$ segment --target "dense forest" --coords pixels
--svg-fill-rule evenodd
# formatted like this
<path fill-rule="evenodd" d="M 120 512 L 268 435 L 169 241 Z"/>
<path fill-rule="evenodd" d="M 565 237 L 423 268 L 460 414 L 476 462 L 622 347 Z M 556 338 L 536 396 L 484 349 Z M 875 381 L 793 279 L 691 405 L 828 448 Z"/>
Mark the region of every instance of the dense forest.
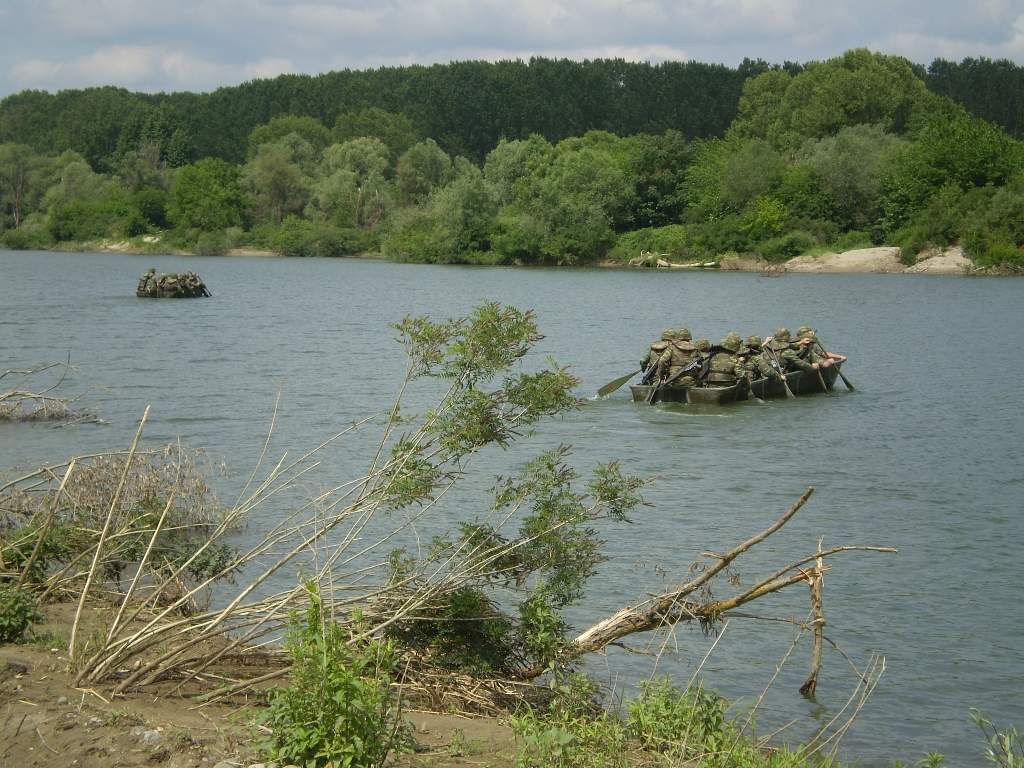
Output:
<path fill-rule="evenodd" d="M 717 259 L 732 252 L 779 260 L 801 253 L 882 243 L 900 245 L 908 262 L 922 249 L 960 242 L 980 264 L 1024 263 L 1024 143 L 1024 69 L 1010 62 L 970 58 L 959 64 L 937 59 L 927 70 L 903 59 L 860 49 L 831 60 L 778 66 L 747 60 L 738 69 L 695 63 L 636 64 L 617 60 L 592 61 L 469 62 L 273 78 L 204 94 L 138 94 L 115 88 L 20 93 L 0 100 L 0 243 L 19 249 L 111 238 L 159 238 L 160 246 L 215 253 L 246 245 L 292 255 L 334 255 L 378 250 L 399 261 L 571 264 L 656 250 L 675 259 Z"/>

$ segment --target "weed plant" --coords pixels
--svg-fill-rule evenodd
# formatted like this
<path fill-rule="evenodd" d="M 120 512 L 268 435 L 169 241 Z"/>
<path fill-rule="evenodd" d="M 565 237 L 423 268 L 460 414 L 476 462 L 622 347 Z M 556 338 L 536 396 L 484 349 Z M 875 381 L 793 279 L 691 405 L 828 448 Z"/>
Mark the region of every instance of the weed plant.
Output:
<path fill-rule="evenodd" d="M 257 719 L 257 724 L 269 727 L 273 733 L 258 745 L 269 758 L 281 764 L 294 764 L 307 768 L 342 765 L 346 768 L 375 768 L 383 764 L 390 750 L 401 747 L 402 727 L 399 699 L 391 687 L 398 656 L 390 642 L 354 638 L 349 628 L 345 628 L 325 615 L 323 601 L 317 586 L 311 582 L 306 585 L 310 602 L 304 618 L 293 613 L 287 648 L 292 665 L 292 685 L 274 690 L 269 697 L 269 706 Z"/>

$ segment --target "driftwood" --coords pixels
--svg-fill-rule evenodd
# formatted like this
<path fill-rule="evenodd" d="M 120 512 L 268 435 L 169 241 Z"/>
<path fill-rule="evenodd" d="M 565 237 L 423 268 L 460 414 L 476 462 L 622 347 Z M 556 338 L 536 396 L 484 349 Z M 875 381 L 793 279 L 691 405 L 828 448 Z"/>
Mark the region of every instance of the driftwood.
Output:
<path fill-rule="evenodd" d="M 788 565 L 744 590 L 724 599 L 694 599 L 694 595 L 704 589 L 740 556 L 778 531 L 804 506 L 815 489 L 811 486 L 798 500 L 791 509 L 770 527 L 723 555 L 706 553 L 718 561 L 699 575 L 676 589 L 664 592 L 634 607 L 625 609 L 587 629 L 577 636 L 568 650 L 570 654 L 581 655 L 596 652 L 625 637 L 637 633 L 655 631 L 682 622 L 696 621 L 706 627 L 746 604 L 799 583 L 810 583 L 813 589 L 818 583 L 815 633 L 816 643 L 814 680 L 820 667 L 820 628 L 818 620 L 825 626 L 821 613 L 820 586 L 821 574 L 830 567 L 822 564 L 823 558 L 848 551 L 865 551 L 896 553 L 897 549 L 872 546 L 844 546 L 822 551 L 820 545 L 817 552 Z M 522 672 L 524 678 L 533 678 L 543 673 L 544 669 L 528 668 Z M 806 564 L 815 560 L 818 568 L 805 568 Z"/>
<path fill-rule="evenodd" d="M 14 387 L 6 391 L 0 390 L 0 421 L 36 421 L 59 422 L 61 426 L 80 422 L 98 423 L 102 422 L 91 408 L 82 408 L 78 403 L 96 387 L 90 387 L 74 396 L 64 396 L 57 393 L 70 372 L 79 372 L 69 363 L 50 363 L 28 370 L 10 370 L 0 373 L 0 379 L 8 377 L 20 377 Z M 37 389 L 29 382 L 34 378 L 52 370 L 59 370 L 60 374 L 56 381 Z"/>

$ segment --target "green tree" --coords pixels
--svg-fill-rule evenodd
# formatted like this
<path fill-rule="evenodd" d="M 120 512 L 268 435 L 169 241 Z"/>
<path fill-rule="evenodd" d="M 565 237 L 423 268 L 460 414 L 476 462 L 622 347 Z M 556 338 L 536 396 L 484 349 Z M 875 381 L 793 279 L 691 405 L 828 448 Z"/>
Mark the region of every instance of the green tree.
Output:
<path fill-rule="evenodd" d="M 722 201 L 733 210 L 741 210 L 757 197 L 772 191 L 780 184 L 788 166 L 787 160 L 774 150 L 769 143 L 763 140 L 756 139 L 742 144 L 739 149 L 725 160 L 722 172 L 721 193 Z"/>
<path fill-rule="evenodd" d="M 677 220 L 683 208 L 683 199 L 679 191 L 687 168 L 694 157 L 695 147 L 678 131 L 670 130 L 659 136 L 641 135 L 636 138 L 635 148 L 629 159 L 627 168 L 634 190 L 635 201 L 629 215 L 632 225 L 639 227 L 660 227 Z"/>
<path fill-rule="evenodd" d="M 242 176 L 243 186 L 255 202 L 256 219 L 260 221 L 271 221 L 278 225 L 287 215 L 301 212 L 309 197 L 311 180 L 304 174 L 293 150 L 282 143 L 268 143 L 260 145 L 255 156 L 246 166 Z"/>
<path fill-rule="evenodd" d="M 332 143 L 332 134 L 322 123 L 311 117 L 300 117 L 289 115 L 280 117 L 275 117 L 266 124 L 257 126 L 249 135 L 248 142 L 247 157 L 251 160 L 255 158 L 260 147 L 265 144 L 277 142 L 290 134 L 296 134 L 308 143 L 317 154 Z"/>
<path fill-rule="evenodd" d="M 239 179 L 240 169 L 216 158 L 207 158 L 178 169 L 172 193 L 172 219 L 177 225 L 186 229 L 197 229 L 201 231 L 214 231 L 240 225 L 243 221 L 244 212 L 251 202 L 242 190 Z"/>
<path fill-rule="evenodd" d="M 843 128 L 833 137 L 807 140 L 796 154 L 797 160 L 808 164 L 817 171 L 821 184 L 830 194 L 834 208 L 834 218 L 843 229 L 864 229 L 870 226 L 876 217 L 880 175 L 888 152 L 895 146 L 905 144 L 904 140 L 887 133 L 880 126 L 861 125 Z"/>
<path fill-rule="evenodd" d="M 813 62 L 802 72 L 788 80 L 784 73 L 768 72 L 745 84 L 736 120 L 730 128 L 730 135 L 739 138 L 759 138 L 769 140 L 777 149 L 794 150 L 807 138 L 820 138 L 838 133 L 842 128 L 866 123 L 880 126 L 888 132 L 903 133 L 911 127 L 915 119 L 933 99 L 906 59 L 872 52 L 866 49 L 856 49 L 824 62 Z"/>
<path fill-rule="evenodd" d="M 396 185 L 403 205 L 413 205 L 424 201 L 432 191 L 450 182 L 454 176 L 454 170 L 451 159 L 431 138 L 413 146 L 399 159 L 396 174 Z"/>
<path fill-rule="evenodd" d="M 19 227 L 24 217 L 38 201 L 43 174 L 47 164 L 45 160 L 34 153 L 30 147 L 20 144 L 1 144 L 0 149 L 0 204 L 4 213 L 9 212 L 15 229 Z"/>
<path fill-rule="evenodd" d="M 420 138 L 411 121 L 404 115 L 390 113 L 375 107 L 338 115 L 334 126 L 333 137 L 335 142 L 342 143 L 361 138 L 377 139 L 389 149 L 389 163 L 394 164 L 398 158 L 418 142 Z"/>

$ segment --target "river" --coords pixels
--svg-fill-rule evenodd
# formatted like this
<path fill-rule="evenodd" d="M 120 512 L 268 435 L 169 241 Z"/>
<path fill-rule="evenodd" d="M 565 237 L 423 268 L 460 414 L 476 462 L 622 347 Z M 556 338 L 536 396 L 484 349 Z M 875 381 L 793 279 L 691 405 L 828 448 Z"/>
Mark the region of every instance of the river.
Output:
<path fill-rule="evenodd" d="M 1019 388 L 1024 378 L 1024 282 L 1014 278 L 848 274 L 765 278 L 750 273 L 417 266 L 371 261 L 0 252 L 0 371 L 70 358 L 89 377 L 74 383 L 115 389 L 117 397 L 92 392 L 109 424 L 52 429 L 36 424 L 0 424 L 0 468 L 129 446 L 146 405 L 153 405 L 143 444 L 153 446 L 178 439 L 221 456 L 234 473 L 217 481 L 224 498 L 233 499 L 261 450 L 281 382 L 285 376 L 273 452 L 302 451 L 393 400 L 405 361 L 386 324 L 407 315 L 460 316 L 483 298 L 536 310 L 544 338 L 537 351 L 573 368 L 586 395 L 628 371 L 663 327 L 684 325 L 715 342 L 732 329 L 744 335 L 810 323 L 828 347 L 850 356 L 844 370 L 858 389 L 786 401 L 740 404 L 721 409 L 633 405 L 627 388 L 542 427 L 528 445 L 482 456 L 482 474 L 511 473 L 538 450 L 570 443 L 579 470 L 616 457 L 632 475 L 658 476 L 633 524 L 602 528 L 610 555 L 570 618 L 580 628 L 682 575 L 702 550 L 722 551 L 768 526 L 811 484 L 818 490 L 793 522 L 737 568 L 745 580 L 824 545 L 865 544 L 899 547 L 899 555 L 852 553 L 837 558 L 824 583 L 828 634 L 859 667 L 874 652 L 885 656 L 887 672 L 844 742 L 844 756 L 870 766 L 917 762 L 924 751 L 941 751 L 959 765 L 982 765 L 980 733 L 969 720 L 969 708 L 981 707 L 999 723 L 1024 726 L 1024 586 L 1018 556 L 1024 537 L 1024 401 Z M 748 703 L 758 696 L 791 643 L 793 628 L 781 623 L 734 619 L 703 670 L 707 683 Z M 816 705 L 796 693 L 809 667 L 810 645 L 797 649 L 762 704 L 758 729 L 765 734 L 795 718 L 786 738 L 798 742 L 843 705 L 855 681 L 847 662 L 827 649 Z M 214 297 L 188 302 L 139 300 L 134 295 L 136 280 L 151 265 L 159 272 L 192 269 L 201 275 Z M 697 630 L 681 629 L 658 670 L 687 677 L 712 643 Z M 333 479 L 352 477 L 367 466 L 367 442 L 359 438 L 327 452 L 320 472 Z M 649 659 L 614 649 L 590 665 L 594 673 L 622 683 L 650 673 Z M 801 587 L 757 605 L 756 613 L 803 618 L 808 610 L 807 590 Z"/>

